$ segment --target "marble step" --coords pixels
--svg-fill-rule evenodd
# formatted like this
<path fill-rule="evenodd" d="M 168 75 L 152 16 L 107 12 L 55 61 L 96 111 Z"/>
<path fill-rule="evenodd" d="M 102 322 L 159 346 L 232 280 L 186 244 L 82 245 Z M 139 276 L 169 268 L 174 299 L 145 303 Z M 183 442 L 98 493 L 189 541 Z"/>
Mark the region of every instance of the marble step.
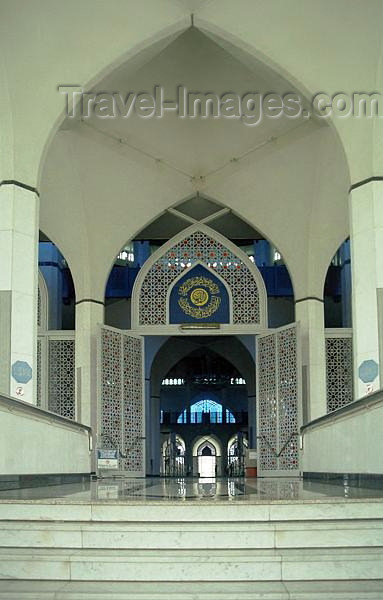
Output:
<path fill-rule="evenodd" d="M 128 501 L 123 503 L 119 502 L 69 502 L 64 499 L 33 501 L 19 501 L 0 500 L 0 520 L 12 520 L 78 521 L 84 522 L 175 523 L 218 522 L 222 523 L 294 521 L 299 522 L 305 521 L 342 520 L 359 519 L 357 520 L 383 519 L 383 502 L 381 498 L 374 500 L 339 500 L 330 502 L 326 500 L 314 501 L 261 503 L 231 502 L 182 501 L 170 502 L 165 501 L 145 503 Z"/>
<path fill-rule="evenodd" d="M 383 548 L 335 548 L 300 550 L 293 549 L 263 550 L 246 549 L 238 550 L 132 550 L 113 550 L 99 549 L 95 550 L 7 548 L 0 548 L 0 579 L 16 579 L 78 581 L 112 581 L 205 582 L 222 581 L 233 582 L 323 580 L 372 580 L 381 578 L 383 571 Z"/>
<path fill-rule="evenodd" d="M 383 600 L 383 580 L 367 581 L 302 581 L 279 583 L 281 582 L 223 582 L 207 583 L 199 582 L 167 583 L 149 582 L 145 583 L 129 582 L 98 582 L 92 581 L 78 582 L 26 581 L 4 580 L 0 582 L 0 600 L 189 600 L 344 600 Z"/>
<path fill-rule="evenodd" d="M 370 520 L 334 520 L 294 522 L 279 521 L 273 522 L 249 522 L 161 523 L 151 522 L 147 523 L 99 522 L 0 521 L 0 547 L 32 548 L 113 549 L 183 549 L 247 549 L 301 548 L 374 547 L 383 546 L 383 520 L 372 519 Z"/>

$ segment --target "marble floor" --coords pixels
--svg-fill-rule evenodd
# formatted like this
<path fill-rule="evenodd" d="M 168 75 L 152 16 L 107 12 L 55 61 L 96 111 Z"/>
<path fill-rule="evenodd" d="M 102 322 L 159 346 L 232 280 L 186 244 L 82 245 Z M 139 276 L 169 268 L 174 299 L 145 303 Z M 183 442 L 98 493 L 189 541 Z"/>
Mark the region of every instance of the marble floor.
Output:
<path fill-rule="evenodd" d="M 187 501 L 264 503 L 285 501 L 296 502 L 323 502 L 371 499 L 383 500 L 383 488 L 375 487 L 360 487 L 349 485 L 347 481 L 342 484 L 323 483 L 318 481 L 296 478 L 216 478 L 212 479 L 182 478 L 157 478 L 140 479 L 124 478 L 107 478 L 75 484 L 68 484 L 5 490 L 0 491 L 0 501 L 19 500 L 29 501 L 44 500 L 64 500 L 68 502 L 120 502 Z"/>

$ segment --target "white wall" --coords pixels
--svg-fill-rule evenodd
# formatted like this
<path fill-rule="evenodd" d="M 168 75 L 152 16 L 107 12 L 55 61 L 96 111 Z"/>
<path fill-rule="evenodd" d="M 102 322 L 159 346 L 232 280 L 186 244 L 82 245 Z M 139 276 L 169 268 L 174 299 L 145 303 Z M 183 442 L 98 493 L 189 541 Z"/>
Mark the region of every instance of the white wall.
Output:
<path fill-rule="evenodd" d="M 15 401 L 11 404 L 11 399 L 0 397 L 0 475 L 90 473 L 90 458 L 88 430 L 59 419 L 54 415 L 40 409 L 33 407 L 33 411 L 25 408 L 21 402 Z"/>
<path fill-rule="evenodd" d="M 371 396 L 371 403 L 366 405 L 359 402 L 355 406 L 359 405 L 359 409 L 339 416 L 333 413 L 333 418 L 313 426 L 304 432 L 303 471 L 308 472 L 345 473 L 360 473 L 383 474 L 383 463 L 382 459 L 383 453 L 383 399 L 376 401 L 375 397 Z M 362 403 L 367 401 L 363 398 Z"/>

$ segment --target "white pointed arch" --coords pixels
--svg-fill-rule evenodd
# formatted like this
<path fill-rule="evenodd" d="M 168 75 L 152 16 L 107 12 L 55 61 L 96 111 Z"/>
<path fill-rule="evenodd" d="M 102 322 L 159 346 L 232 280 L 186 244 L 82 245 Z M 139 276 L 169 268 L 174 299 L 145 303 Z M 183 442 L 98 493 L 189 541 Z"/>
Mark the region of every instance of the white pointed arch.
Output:
<path fill-rule="evenodd" d="M 219 438 L 213 434 L 209 434 L 207 435 L 200 435 L 193 439 L 192 444 L 191 443 L 192 449 L 192 455 L 197 457 L 198 449 L 206 444 L 214 446 L 215 450 L 215 456 L 222 456 L 223 449 L 222 444 Z"/>
<path fill-rule="evenodd" d="M 212 457 L 217 455 L 217 451 L 215 445 L 213 444 L 209 441 L 203 441 L 200 445 L 197 450 L 197 454 L 198 456 L 202 456 L 203 455 L 203 451 L 206 447 L 210 449 Z"/>
<path fill-rule="evenodd" d="M 147 331 L 151 329 L 167 332 L 178 330 L 179 325 L 169 325 L 168 320 L 168 304 L 170 291 L 177 280 L 190 269 L 199 264 L 213 270 L 215 276 L 223 280 L 232 300 L 232 325 L 222 325 L 221 329 L 227 333 L 229 329 L 237 332 L 248 331 L 250 325 L 254 331 L 267 328 L 267 292 L 261 273 L 244 252 L 229 240 L 205 224 L 195 223 L 179 233 L 159 248 L 146 262 L 140 271 L 135 282 L 132 295 L 132 328 L 139 331 Z"/>

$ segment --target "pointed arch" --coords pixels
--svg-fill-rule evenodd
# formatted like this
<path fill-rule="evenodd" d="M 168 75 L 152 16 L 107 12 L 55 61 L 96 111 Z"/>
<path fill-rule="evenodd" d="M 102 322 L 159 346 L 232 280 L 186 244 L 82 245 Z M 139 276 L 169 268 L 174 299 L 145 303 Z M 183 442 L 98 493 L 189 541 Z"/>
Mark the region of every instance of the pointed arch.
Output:
<path fill-rule="evenodd" d="M 200 456 L 208 455 L 212 456 L 216 456 L 216 449 L 214 445 L 211 442 L 207 441 L 203 441 L 197 450 L 197 455 Z M 208 450 L 208 452 L 204 451 Z"/>
<path fill-rule="evenodd" d="M 202 446 L 203 447 L 206 443 L 212 445 L 215 449 L 215 456 L 222 456 L 223 449 L 221 440 L 217 436 L 213 434 L 209 434 L 207 435 L 199 435 L 193 440 L 191 444 L 192 450 L 192 455 L 197 456 L 198 449 Z"/>
<path fill-rule="evenodd" d="M 213 271 L 216 276 L 223 280 L 232 297 L 232 313 L 230 322 L 237 326 L 253 325 L 262 328 L 267 327 L 267 292 L 261 273 L 244 252 L 229 240 L 205 224 L 197 223 L 185 229 L 159 248 L 144 265 L 137 278 L 133 289 L 132 300 L 132 324 L 134 329 L 142 329 L 155 326 L 169 327 L 168 314 L 169 291 L 178 279 L 198 263 Z"/>

